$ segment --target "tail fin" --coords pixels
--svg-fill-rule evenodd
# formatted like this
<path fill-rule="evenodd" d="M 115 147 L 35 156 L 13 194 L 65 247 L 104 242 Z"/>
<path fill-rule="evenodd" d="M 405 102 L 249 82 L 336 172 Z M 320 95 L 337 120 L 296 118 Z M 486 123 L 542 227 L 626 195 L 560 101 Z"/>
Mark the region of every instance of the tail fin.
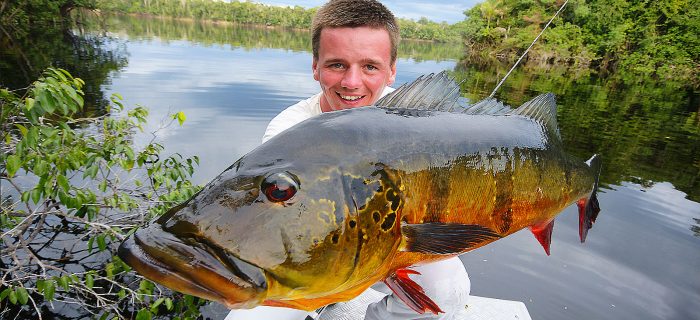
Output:
<path fill-rule="evenodd" d="M 583 244 L 587 236 L 588 230 L 591 229 L 600 211 L 600 207 L 597 198 L 597 192 L 598 188 L 600 171 L 602 166 L 599 154 L 594 154 L 586 163 L 593 171 L 595 175 L 594 185 L 590 197 L 587 199 L 581 199 L 578 201 L 579 213 L 579 232 L 580 240 Z"/>

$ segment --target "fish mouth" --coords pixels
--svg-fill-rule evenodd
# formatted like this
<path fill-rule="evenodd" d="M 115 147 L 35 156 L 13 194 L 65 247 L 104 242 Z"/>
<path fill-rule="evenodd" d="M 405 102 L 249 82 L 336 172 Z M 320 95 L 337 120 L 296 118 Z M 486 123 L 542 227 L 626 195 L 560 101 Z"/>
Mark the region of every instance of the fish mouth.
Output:
<path fill-rule="evenodd" d="M 263 302 L 267 286 L 266 278 L 262 269 L 227 253 L 221 248 L 200 239 L 190 238 L 181 238 L 162 229 L 160 224 L 154 223 L 147 227 L 138 230 L 121 244 L 118 250 L 118 256 L 143 276 L 177 291 L 222 303 L 231 309 L 252 308 Z"/>

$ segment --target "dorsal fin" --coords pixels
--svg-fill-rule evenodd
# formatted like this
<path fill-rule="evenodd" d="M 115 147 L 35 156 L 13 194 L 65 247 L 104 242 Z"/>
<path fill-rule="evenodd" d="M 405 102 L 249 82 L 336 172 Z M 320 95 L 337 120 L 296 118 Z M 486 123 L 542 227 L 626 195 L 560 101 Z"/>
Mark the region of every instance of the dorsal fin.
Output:
<path fill-rule="evenodd" d="M 489 98 L 482 100 L 473 105 L 466 107 L 462 112 L 466 114 L 485 115 L 503 115 L 507 114 L 513 110 L 510 107 L 505 105 L 501 102 L 493 98 Z"/>
<path fill-rule="evenodd" d="M 455 107 L 460 96 L 460 88 L 456 82 L 448 76 L 446 70 L 436 74 L 430 74 L 426 76 L 421 76 L 411 83 L 403 85 L 393 92 L 377 101 L 375 106 L 387 109 L 433 110 L 446 111 L 450 111 Z"/>
<path fill-rule="evenodd" d="M 550 93 L 546 93 L 540 95 L 525 103 L 518 108 L 508 113 L 508 114 L 525 116 L 533 119 L 537 121 L 546 128 L 547 131 L 553 134 L 557 137 L 560 137 L 557 121 L 557 108 L 554 94 Z"/>

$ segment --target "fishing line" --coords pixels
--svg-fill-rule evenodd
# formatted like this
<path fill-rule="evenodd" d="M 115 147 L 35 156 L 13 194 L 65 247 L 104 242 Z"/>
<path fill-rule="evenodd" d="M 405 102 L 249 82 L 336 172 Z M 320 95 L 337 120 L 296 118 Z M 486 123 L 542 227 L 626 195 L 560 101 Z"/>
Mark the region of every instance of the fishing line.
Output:
<path fill-rule="evenodd" d="M 542 30 L 539 34 L 533 41 L 530 46 L 526 49 L 520 57 L 508 72 L 498 84 L 493 91 L 487 98 L 494 98 L 495 94 L 500 87 L 511 73 L 519 64 L 524 57 L 528 52 L 534 45 L 540 37 L 553 21 L 565 7 L 569 0 L 566 0 L 564 3 L 549 21 Z"/>

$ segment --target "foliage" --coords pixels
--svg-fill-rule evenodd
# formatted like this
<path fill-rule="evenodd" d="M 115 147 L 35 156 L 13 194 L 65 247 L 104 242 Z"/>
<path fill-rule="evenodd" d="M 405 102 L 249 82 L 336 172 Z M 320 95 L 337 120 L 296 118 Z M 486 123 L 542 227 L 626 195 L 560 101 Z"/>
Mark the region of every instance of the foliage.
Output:
<path fill-rule="evenodd" d="M 110 73 L 126 65 L 126 49 L 108 37 L 81 34 L 80 25 L 61 21 L 59 14 L 59 5 L 68 3 L 89 5 L 89 1 L 11 1 L 0 9 L 0 51 L 2 55 L 0 62 L 0 86 L 19 91 L 20 96 L 33 81 L 39 77 L 46 68 L 51 66 L 65 69 L 77 77 L 88 80 L 83 87 L 86 108 L 79 110 L 83 114 L 104 114 L 104 107 L 110 102 L 99 89 L 106 82 Z M 15 19 L 20 16 L 27 16 L 28 20 L 19 25 L 7 24 L 4 19 Z"/>
<path fill-rule="evenodd" d="M 67 18 L 70 11 L 76 8 L 95 9 L 95 0 L 25 0 L 21 1 L 11 0 L 0 0 L 0 30 L 7 35 L 28 30 L 31 25 L 38 24 L 43 24 L 49 22 L 60 22 L 61 18 Z"/>
<path fill-rule="evenodd" d="M 48 69 L 38 81 L 34 82 L 22 97 L 6 89 L 0 90 L 3 149 L 0 155 L 0 176 L 3 192 L 0 221 L 0 317 L 34 318 L 49 314 L 57 306 L 77 305 L 78 311 L 103 319 L 110 317 L 146 319 L 158 314 L 174 313 L 185 318 L 195 317 L 201 300 L 175 294 L 159 287 L 135 274 L 115 255 L 117 246 L 134 228 L 160 214 L 170 207 L 192 196 L 199 189 L 188 181 L 198 161 L 197 157 L 184 159 L 177 154 L 166 158 L 159 156 L 164 146 L 151 142 L 140 148 L 133 146 L 133 136 L 145 122 L 148 112 L 142 107 L 125 110 L 118 96 L 113 96 L 108 115 L 97 118 L 75 118 L 83 106 L 83 81 L 60 69 Z M 179 121 L 184 121 L 184 115 L 179 113 L 174 116 Z"/>
<path fill-rule="evenodd" d="M 654 76 L 660 79 L 677 79 L 687 81 L 696 87 L 700 86 L 698 74 L 700 70 L 700 41 L 697 36 L 700 32 L 700 6 L 693 0 L 653 1 L 607 0 L 572 0 L 529 53 L 528 60 L 543 63 L 566 63 L 585 67 L 592 65 L 607 70 L 625 70 L 634 75 Z M 465 31 L 468 55 L 477 58 L 495 57 L 513 61 L 522 53 L 563 3 L 563 1 L 545 0 L 520 1 L 516 0 L 487 0 L 466 11 Z"/>

